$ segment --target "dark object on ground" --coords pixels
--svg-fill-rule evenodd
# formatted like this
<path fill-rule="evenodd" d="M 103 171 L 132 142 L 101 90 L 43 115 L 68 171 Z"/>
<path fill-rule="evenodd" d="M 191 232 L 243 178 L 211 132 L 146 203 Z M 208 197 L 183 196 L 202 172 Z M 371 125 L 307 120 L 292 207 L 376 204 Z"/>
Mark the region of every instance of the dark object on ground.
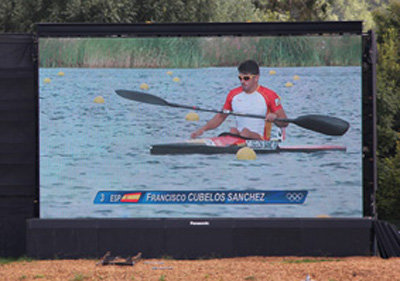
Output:
<path fill-rule="evenodd" d="M 128 266 L 132 266 L 136 263 L 141 259 L 142 253 L 139 252 L 136 256 L 130 256 L 125 259 L 118 256 L 111 256 L 111 252 L 109 251 L 106 252 L 106 253 L 96 265 L 111 265 Z"/>

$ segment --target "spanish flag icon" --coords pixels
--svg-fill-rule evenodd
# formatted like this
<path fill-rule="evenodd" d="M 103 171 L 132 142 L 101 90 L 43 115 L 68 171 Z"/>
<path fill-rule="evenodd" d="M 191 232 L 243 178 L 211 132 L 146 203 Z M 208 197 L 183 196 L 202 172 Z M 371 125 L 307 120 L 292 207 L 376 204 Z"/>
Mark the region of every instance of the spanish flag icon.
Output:
<path fill-rule="evenodd" d="M 139 193 L 132 193 L 124 194 L 121 200 L 119 201 L 122 202 L 127 202 L 134 203 L 138 202 L 141 196 L 141 192 L 137 192 Z"/>

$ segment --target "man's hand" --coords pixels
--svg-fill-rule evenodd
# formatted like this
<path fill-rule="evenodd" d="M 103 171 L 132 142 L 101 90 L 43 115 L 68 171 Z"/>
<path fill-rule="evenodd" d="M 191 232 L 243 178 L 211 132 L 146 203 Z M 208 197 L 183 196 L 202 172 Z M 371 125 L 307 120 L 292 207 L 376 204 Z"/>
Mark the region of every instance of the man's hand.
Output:
<path fill-rule="evenodd" d="M 201 128 L 197 130 L 191 134 L 191 138 L 194 138 L 192 139 L 196 138 L 204 133 L 204 129 Z"/>
<path fill-rule="evenodd" d="M 202 127 L 197 130 L 191 134 L 191 138 L 195 138 L 203 134 L 205 131 L 214 129 L 216 128 L 227 118 L 228 114 L 218 113 Z"/>
<path fill-rule="evenodd" d="M 279 109 L 273 113 L 268 113 L 265 119 L 265 121 L 270 122 L 272 122 L 279 127 L 286 127 L 288 126 L 288 122 L 286 122 L 275 120 L 278 119 L 287 119 L 287 118 L 286 114 L 282 108 Z"/>
<path fill-rule="evenodd" d="M 273 121 L 277 118 L 277 114 L 273 113 L 268 113 L 266 116 L 265 121 L 270 122 L 275 122 Z"/>

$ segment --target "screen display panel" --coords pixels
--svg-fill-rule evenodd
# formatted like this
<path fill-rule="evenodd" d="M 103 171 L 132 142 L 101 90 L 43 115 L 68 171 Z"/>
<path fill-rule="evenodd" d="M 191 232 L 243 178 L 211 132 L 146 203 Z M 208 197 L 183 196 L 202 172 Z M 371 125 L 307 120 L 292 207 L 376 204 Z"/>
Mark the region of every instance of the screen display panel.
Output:
<path fill-rule="evenodd" d="M 40 58 L 39 128 L 40 140 L 40 218 L 250 218 L 291 217 L 362 217 L 362 158 L 361 35 L 331 36 L 234 36 L 111 38 L 41 38 L 39 42 Z M 274 117 L 287 120 L 270 122 Z"/>

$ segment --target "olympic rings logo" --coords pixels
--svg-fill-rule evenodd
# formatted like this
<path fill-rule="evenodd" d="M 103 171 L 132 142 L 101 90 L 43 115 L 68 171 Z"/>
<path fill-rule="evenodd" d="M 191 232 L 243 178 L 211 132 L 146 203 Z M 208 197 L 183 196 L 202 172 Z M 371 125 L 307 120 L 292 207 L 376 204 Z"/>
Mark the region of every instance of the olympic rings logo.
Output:
<path fill-rule="evenodd" d="M 287 194 L 286 192 L 286 197 L 289 201 L 294 202 L 298 202 L 302 200 L 304 196 L 304 194 L 299 192 L 288 192 Z"/>

